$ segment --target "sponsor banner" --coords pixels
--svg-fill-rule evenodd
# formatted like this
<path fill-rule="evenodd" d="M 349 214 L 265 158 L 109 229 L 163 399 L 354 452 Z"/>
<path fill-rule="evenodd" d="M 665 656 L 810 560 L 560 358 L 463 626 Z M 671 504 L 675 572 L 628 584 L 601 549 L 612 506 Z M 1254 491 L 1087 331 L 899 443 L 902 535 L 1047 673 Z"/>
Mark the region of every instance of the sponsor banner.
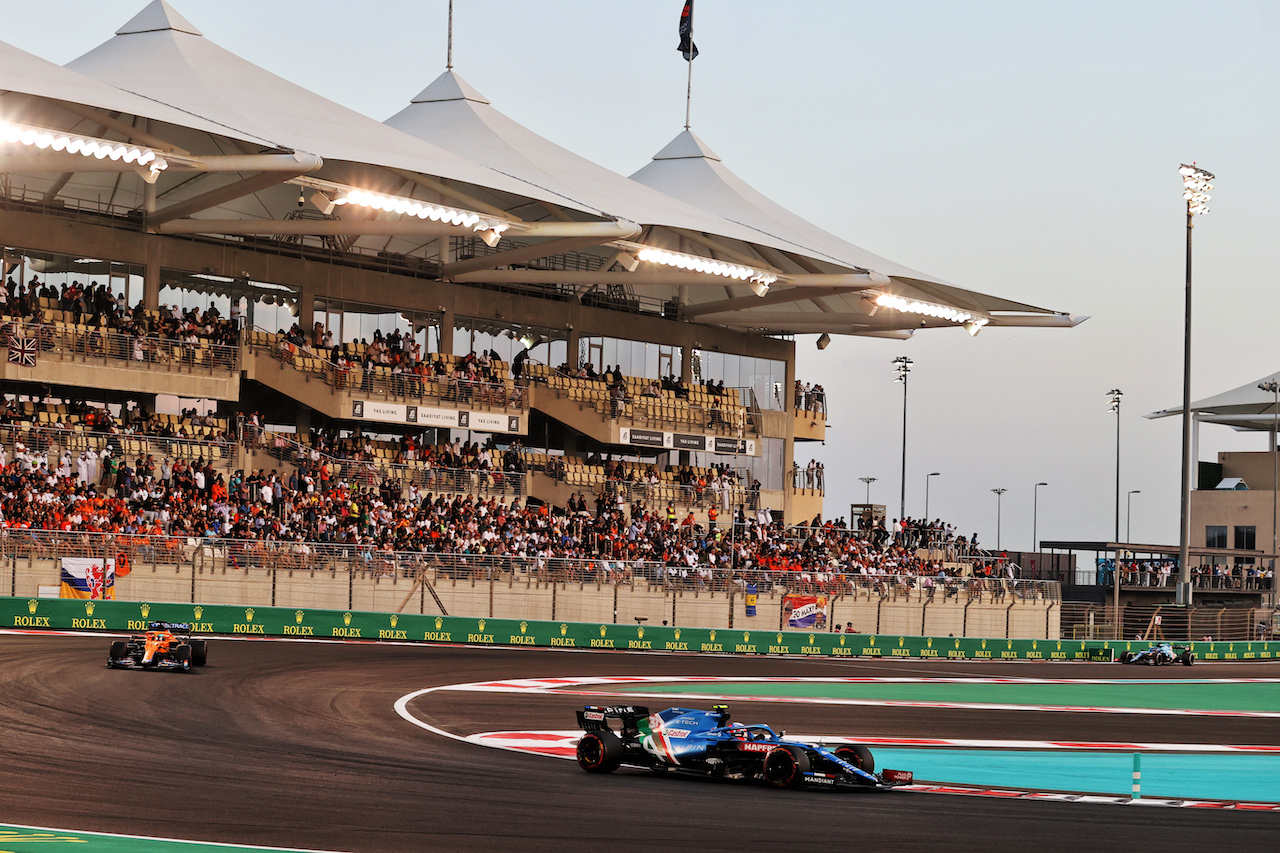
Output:
<path fill-rule="evenodd" d="M 519 416 L 499 413 L 429 407 L 377 401 L 353 400 L 351 404 L 351 418 L 426 427 L 468 429 L 487 432 L 521 433 L 521 420 Z"/>
<path fill-rule="evenodd" d="M 652 430 L 627 428 L 620 428 L 620 443 L 638 446 L 664 448 L 671 448 L 671 434 Z"/>
<path fill-rule="evenodd" d="M 752 439 L 742 439 L 730 437 L 676 433 L 653 430 L 622 427 L 620 431 L 620 443 L 628 445 L 712 453 L 719 455 L 756 455 L 756 442 Z"/>
<path fill-rule="evenodd" d="M 735 654 L 859 657 L 954 658 L 984 660 L 1109 660 L 1123 652 L 1144 649 L 1147 643 L 1067 640 L 1021 640 L 829 633 L 824 631 L 716 629 L 478 618 L 271 607 L 132 602 L 114 600 L 0 597 L 0 627 L 12 629 L 97 630 L 123 633 L 146 631 L 149 621 L 190 622 L 194 633 L 227 635 L 469 644 L 479 645 Z M 1280 641 L 1262 642 L 1237 641 L 1191 643 L 1198 661 L 1280 660 Z"/>
<path fill-rule="evenodd" d="M 109 558 L 105 560 L 89 558 L 61 558 L 61 572 L 60 597 L 74 599 L 113 599 L 115 595 L 115 571 L 114 560 Z"/>

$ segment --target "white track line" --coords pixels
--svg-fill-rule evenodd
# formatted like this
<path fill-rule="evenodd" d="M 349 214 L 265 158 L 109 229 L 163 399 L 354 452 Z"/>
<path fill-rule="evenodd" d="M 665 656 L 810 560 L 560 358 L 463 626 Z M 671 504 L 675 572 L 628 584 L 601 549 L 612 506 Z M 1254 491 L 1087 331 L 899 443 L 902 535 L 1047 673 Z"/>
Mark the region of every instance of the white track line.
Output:
<path fill-rule="evenodd" d="M 1280 812 L 1280 804 L 1182 799 L 1146 798 L 1136 799 L 1120 796 L 985 788 L 976 786 L 915 784 L 898 789 L 918 793 L 1074 803 Z M 408 693 L 397 700 L 394 706 L 398 715 L 414 725 L 451 740 L 489 748 L 570 761 L 574 757 L 564 752 L 538 751 L 537 746 L 559 748 L 576 741 L 577 730 L 554 730 L 531 732 L 492 732 L 461 736 L 439 728 L 417 718 L 408 711 L 408 704 L 418 697 L 439 691 L 457 691 L 477 685 L 444 685 Z M 1110 742 L 1085 743 L 946 739 L 929 739 L 936 745 L 981 747 L 988 748 L 998 745 L 1011 749 L 1092 749 L 1100 751 L 1112 749 L 1181 752 L 1273 752 L 1280 747 L 1225 746 L 1209 744 L 1130 744 Z M 921 747 L 918 739 L 824 737 L 825 740 Z M 820 740 L 812 736 L 795 735 L 800 740 Z M 516 692 L 520 689 L 509 686 L 498 692 Z M 551 692 L 531 687 L 526 692 Z M 550 736 L 553 740 L 531 738 L 530 736 Z M 530 679 L 524 681 L 537 682 L 544 680 Z"/>
<path fill-rule="evenodd" d="M 343 851 L 323 850 L 307 848 L 290 848 L 182 839 L 159 836 L 147 836 L 82 830 L 60 829 L 46 827 L 4 823 L 0 825 L 0 831 L 7 827 L 12 828 L 69 835 L 90 836 L 171 843 L 256 851 L 276 851 L 276 853 L 344 853 Z M 33 840 L 19 838 L 6 838 L 0 835 L 0 841 L 25 845 Z M 36 840 L 36 844 L 47 840 Z"/>
<path fill-rule="evenodd" d="M 1037 704 L 865 699 L 829 697 L 806 697 L 742 694 L 723 694 L 711 692 L 611 691 L 603 688 L 613 685 L 692 683 L 712 685 L 720 683 L 875 683 L 878 679 L 733 677 L 723 676 L 597 676 L 587 677 L 515 679 L 452 685 L 448 690 L 480 692 L 529 692 L 575 696 L 610 696 L 664 700 L 741 701 L 820 705 L 1079 713 L 1098 713 L 1161 716 L 1192 716 L 1250 718 L 1280 718 L 1280 711 L 1240 711 L 1236 710 L 1045 705 Z M 891 678 L 883 682 L 892 683 L 1070 684 L 1075 683 L 1086 684 L 1135 683 L 1128 680 L 1121 682 L 1091 679 L 1077 681 L 1032 679 L 913 679 Z M 1224 679 L 1220 680 L 1197 680 L 1186 683 L 1202 684 L 1255 683 L 1255 680 Z M 1278 679 L 1257 679 L 1262 683 L 1276 683 Z M 1168 683 L 1163 681 L 1140 680 L 1136 683 Z"/>

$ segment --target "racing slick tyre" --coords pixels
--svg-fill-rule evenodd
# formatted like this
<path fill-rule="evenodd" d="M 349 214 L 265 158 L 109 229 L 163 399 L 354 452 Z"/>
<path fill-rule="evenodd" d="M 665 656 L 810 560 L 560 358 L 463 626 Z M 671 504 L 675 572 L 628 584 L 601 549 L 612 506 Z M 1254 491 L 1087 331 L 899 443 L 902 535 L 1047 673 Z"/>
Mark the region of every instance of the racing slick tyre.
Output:
<path fill-rule="evenodd" d="M 191 646 L 185 645 L 178 646 L 174 653 L 174 660 L 179 666 L 182 672 L 189 672 L 192 666 L 192 651 Z"/>
<path fill-rule="evenodd" d="M 114 665 L 114 661 L 128 656 L 128 645 L 126 641 L 113 641 L 110 647 L 108 663 L 109 667 Z"/>
<path fill-rule="evenodd" d="M 594 731 L 585 733 L 578 742 L 576 753 L 577 762 L 584 771 L 591 773 L 611 773 L 621 765 L 625 749 L 617 735 L 610 731 Z"/>
<path fill-rule="evenodd" d="M 1179 660 L 1184 666 L 1189 666 L 1193 665 L 1195 656 L 1191 651 L 1185 651 L 1179 656 Z"/>
<path fill-rule="evenodd" d="M 203 640 L 192 640 L 190 644 L 192 655 L 192 665 L 198 667 L 205 666 L 207 661 L 207 642 Z"/>
<path fill-rule="evenodd" d="M 1118 661 L 1122 664 L 1128 664 L 1132 662 L 1133 657 L 1132 652 L 1127 652 L 1122 653 Z"/>
<path fill-rule="evenodd" d="M 803 783 L 805 775 L 810 769 L 810 762 L 804 750 L 796 746 L 778 746 L 770 751 L 765 757 L 763 768 L 763 776 L 768 784 L 780 788 L 799 788 Z"/>
<path fill-rule="evenodd" d="M 871 752 L 866 746 L 858 744 L 853 744 L 837 748 L 833 751 L 836 756 L 867 773 L 874 773 L 875 766 L 874 759 Z"/>

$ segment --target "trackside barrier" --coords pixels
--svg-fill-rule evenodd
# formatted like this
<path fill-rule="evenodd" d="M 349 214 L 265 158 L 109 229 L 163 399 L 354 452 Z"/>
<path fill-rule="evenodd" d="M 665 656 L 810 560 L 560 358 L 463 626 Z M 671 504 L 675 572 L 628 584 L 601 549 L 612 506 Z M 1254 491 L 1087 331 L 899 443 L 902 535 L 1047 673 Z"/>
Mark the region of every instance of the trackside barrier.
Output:
<path fill-rule="evenodd" d="M 389 640 L 489 645 L 804 656 L 938 658 L 993 660 L 1111 660 L 1121 652 L 1146 648 L 1144 643 L 1065 640 L 1022 640 L 763 631 L 474 618 L 332 610 L 134 602 L 99 600 L 0 597 L 0 626 L 7 628 L 58 630 L 143 631 L 150 621 L 188 622 L 196 632 L 206 634 Z M 1280 641 L 1264 642 L 1204 642 L 1191 644 L 1198 660 L 1280 660 Z"/>

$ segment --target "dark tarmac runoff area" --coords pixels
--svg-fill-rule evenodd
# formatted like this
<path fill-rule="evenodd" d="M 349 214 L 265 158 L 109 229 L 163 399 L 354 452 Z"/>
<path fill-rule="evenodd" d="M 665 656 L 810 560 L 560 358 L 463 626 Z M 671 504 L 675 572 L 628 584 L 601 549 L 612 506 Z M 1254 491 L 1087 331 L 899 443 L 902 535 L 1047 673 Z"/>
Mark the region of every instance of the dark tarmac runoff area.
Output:
<path fill-rule="evenodd" d="M 1200 664 L 1194 667 L 1135 668 L 1116 664 L 778 659 L 345 643 L 210 640 L 208 666 L 188 674 L 107 670 L 108 637 L 4 634 L 0 636 L 0 823 L 263 846 L 349 851 L 755 851 L 812 850 L 1047 851 L 1196 851 L 1280 850 L 1280 813 L 1008 799 L 913 792 L 778 791 L 768 787 L 624 769 L 609 776 L 587 775 L 571 761 L 493 749 L 449 739 L 410 724 L 394 710 L 397 699 L 425 688 L 512 678 L 643 675 L 647 676 L 1130 679 L 1280 679 L 1280 663 Z M 732 702 L 734 716 L 787 730 L 864 736 L 1258 745 L 1280 745 L 1280 718 L 944 707 L 777 703 L 741 699 Z M 407 703 L 413 717 L 456 735 L 503 730 L 574 729 L 574 712 L 592 696 L 449 691 L 430 692 Z M 708 704 L 690 700 L 635 699 L 652 707 Z M 614 692 L 601 703 L 621 704 Z"/>

